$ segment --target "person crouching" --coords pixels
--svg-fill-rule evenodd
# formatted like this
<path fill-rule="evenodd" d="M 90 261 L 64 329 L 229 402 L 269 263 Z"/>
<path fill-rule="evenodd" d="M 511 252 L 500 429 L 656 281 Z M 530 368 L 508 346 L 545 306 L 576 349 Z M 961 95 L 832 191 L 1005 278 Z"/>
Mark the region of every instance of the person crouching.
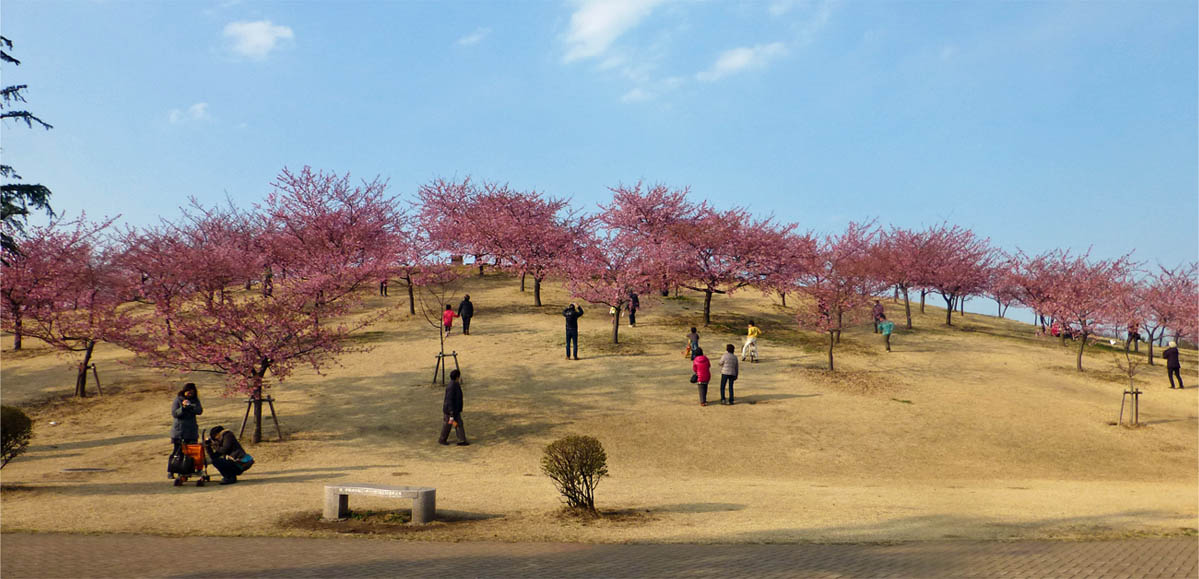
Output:
<path fill-rule="evenodd" d="M 242 474 L 254 464 L 253 457 L 246 453 L 233 433 L 218 425 L 212 428 L 205 442 L 206 449 L 213 465 L 222 475 L 221 485 L 237 483 L 237 476 Z"/>

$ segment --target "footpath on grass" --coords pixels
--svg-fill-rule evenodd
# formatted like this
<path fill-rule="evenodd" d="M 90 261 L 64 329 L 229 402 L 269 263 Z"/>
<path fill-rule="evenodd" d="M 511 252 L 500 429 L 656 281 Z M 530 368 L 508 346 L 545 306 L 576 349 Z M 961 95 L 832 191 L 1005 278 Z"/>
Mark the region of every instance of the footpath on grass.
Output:
<path fill-rule="evenodd" d="M 379 539 L 329 539 L 205 537 L 166 537 L 135 535 L 8 534 L 3 534 L 0 572 L 5 579 L 64 577 L 430 577 L 452 576 L 499 577 L 532 576 L 577 577 L 881 577 L 1030 577 L 1191 578 L 1198 574 L 1199 540 L 1195 537 L 1101 541 L 929 542 L 891 544 L 785 544 L 723 545 L 664 544 L 464 543 L 403 542 Z"/>

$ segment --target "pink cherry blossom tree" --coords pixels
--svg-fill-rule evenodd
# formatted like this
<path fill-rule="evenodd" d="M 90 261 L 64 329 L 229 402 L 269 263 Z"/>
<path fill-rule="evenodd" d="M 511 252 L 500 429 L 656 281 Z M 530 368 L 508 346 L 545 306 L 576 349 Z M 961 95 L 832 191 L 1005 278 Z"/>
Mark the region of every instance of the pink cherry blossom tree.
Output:
<path fill-rule="evenodd" d="M 22 334 L 37 338 L 63 353 L 83 353 L 77 365 L 75 396 L 86 397 L 87 373 L 92 367 L 91 360 L 96 344 L 129 326 L 129 318 L 121 307 L 130 293 L 126 278 L 117 266 L 119 249 L 104 237 L 112 219 L 94 223 L 81 216 L 73 221 L 54 220 L 48 226 L 31 228 L 27 237 L 20 242 L 20 252 L 10 253 L 4 261 L 2 283 L 6 304 L 3 325 L 7 331 L 20 330 Z"/>
<path fill-rule="evenodd" d="M 1130 320 L 1122 319 L 1120 308 L 1122 297 L 1133 289 L 1132 275 L 1136 267 L 1129 254 L 1115 259 L 1094 261 L 1090 259 L 1089 251 L 1076 257 L 1065 251 L 1058 254 L 1051 266 L 1058 271 L 1055 282 L 1049 289 L 1050 310 L 1059 315 L 1063 322 L 1070 323 L 1081 335 L 1076 365 L 1078 372 L 1083 371 L 1082 357 L 1088 337 L 1093 334 L 1103 325 L 1126 324 Z"/>
<path fill-rule="evenodd" d="M 895 288 L 903 295 L 907 329 L 913 329 L 909 290 L 920 287 L 925 280 L 931 277 L 929 270 L 935 265 L 931 259 L 930 232 L 918 232 L 893 226 L 887 231 L 880 233 L 878 241 L 871 249 L 871 263 L 878 279 L 887 285 Z"/>
<path fill-rule="evenodd" d="M 612 340 L 614 344 L 619 343 L 620 314 L 628 309 L 632 294 L 645 294 L 655 280 L 655 272 L 650 266 L 645 249 L 634 236 L 611 230 L 605 231 L 587 236 L 571 258 L 563 261 L 562 269 L 567 279 L 567 287 L 572 295 L 592 303 L 607 305 L 616 312 L 612 317 Z M 638 299 L 642 307 L 650 302 L 646 299 Z"/>
<path fill-rule="evenodd" d="M 971 230 L 943 224 L 928 231 L 927 256 L 931 267 L 927 269 L 926 285 L 942 296 L 946 304 L 946 325 L 952 325 L 952 315 L 959 302 L 968 296 L 980 293 L 986 286 L 989 270 L 994 259 L 993 251 L 987 239 L 977 237 Z"/>
<path fill-rule="evenodd" d="M 664 295 L 681 284 L 687 278 L 685 249 L 675 232 L 699 216 L 699 207 L 687 200 L 689 188 L 671 189 L 663 184 L 647 186 L 640 182 L 632 186 L 620 185 L 609 190 L 613 193 L 611 204 L 601 207 L 600 223 L 605 227 L 633 237 L 629 243 L 636 243 L 642 248 L 647 269 L 653 273 L 652 287 Z"/>
<path fill-rule="evenodd" d="M 816 241 L 810 233 L 800 234 L 794 231 L 798 226 L 794 224 L 765 228 L 752 233 L 759 238 L 755 244 L 760 249 L 755 258 L 754 270 L 750 271 L 751 284 L 764 291 L 771 291 L 779 294 L 783 307 L 786 307 L 788 294 L 796 290 L 800 281 L 812 266 L 816 255 Z"/>
<path fill-rule="evenodd" d="M 1177 339 L 1194 338 L 1199 318 L 1196 308 L 1199 303 L 1199 264 L 1193 263 L 1173 268 L 1159 267 L 1159 271 L 1144 282 L 1140 287 L 1141 302 L 1144 315 L 1142 326 L 1148 333 L 1148 360 L 1151 366 L 1154 362 L 1153 343 L 1168 331 L 1172 331 Z"/>
<path fill-rule="evenodd" d="M 274 190 L 252 214 L 216 209 L 197 211 L 172 226 L 188 240 L 186 254 L 178 258 L 179 275 L 192 275 L 193 294 L 169 304 L 157 304 L 153 317 L 121 337 L 123 344 L 157 367 L 224 374 L 229 391 L 247 393 L 255 400 L 254 442 L 261 441 L 261 401 L 268 374 L 279 384 L 300 365 L 307 365 L 319 372 L 333 363 L 338 355 L 352 349 L 347 343 L 353 333 L 372 324 L 387 312 L 349 316 L 367 289 L 385 275 L 396 254 L 396 200 L 386 195 L 386 184 L 377 180 L 351 186 L 348 177 L 305 169 L 296 174 L 284 169 L 274 184 Z M 270 292 L 252 292 L 241 289 L 239 281 L 263 271 L 268 262 L 279 269 Z M 157 318 L 167 316 L 174 331 L 168 333 Z"/>
<path fill-rule="evenodd" d="M 828 351 L 829 371 L 834 370 L 833 350 L 846 323 L 854 323 L 868 316 L 867 305 L 874 294 L 882 288 L 874 275 L 870 262 L 870 249 L 877 234 L 872 224 L 850 223 L 843 235 L 823 237 L 817 248 L 814 261 L 805 278 L 801 291 L 811 298 L 797 315 L 797 321 L 801 328 L 814 329 L 828 334 Z"/>
<path fill-rule="evenodd" d="M 997 314 L 999 318 L 1004 318 L 1009 307 L 1018 302 L 1021 294 L 1021 287 L 1015 275 L 1018 264 L 1016 256 L 1009 255 L 1001 251 L 996 251 L 993 265 L 989 268 L 983 292 L 997 303 Z"/>

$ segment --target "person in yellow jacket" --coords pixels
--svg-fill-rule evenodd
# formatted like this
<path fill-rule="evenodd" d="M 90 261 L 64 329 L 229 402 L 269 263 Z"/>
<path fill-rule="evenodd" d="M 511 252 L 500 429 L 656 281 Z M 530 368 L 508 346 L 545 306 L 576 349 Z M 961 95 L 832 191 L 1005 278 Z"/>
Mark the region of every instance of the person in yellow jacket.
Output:
<path fill-rule="evenodd" d="M 755 324 L 753 320 L 748 321 L 747 337 L 742 349 L 741 360 L 746 360 L 747 356 L 753 362 L 758 362 L 757 338 L 762 334 L 761 330 Z"/>

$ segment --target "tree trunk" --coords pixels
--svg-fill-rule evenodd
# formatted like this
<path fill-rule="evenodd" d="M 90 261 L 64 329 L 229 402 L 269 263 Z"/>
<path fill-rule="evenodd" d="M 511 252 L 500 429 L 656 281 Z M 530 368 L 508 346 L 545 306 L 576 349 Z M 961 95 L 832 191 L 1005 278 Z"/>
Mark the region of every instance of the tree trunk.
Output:
<path fill-rule="evenodd" d="M 920 309 L 920 313 L 925 313 L 925 306 L 927 291 L 925 290 L 921 290 Z"/>
<path fill-rule="evenodd" d="M 835 339 L 836 343 L 840 343 L 841 334 L 843 326 L 843 312 L 838 308 L 837 317 L 837 327 L 835 331 Z"/>
<path fill-rule="evenodd" d="M 786 308 L 787 307 L 786 300 L 786 292 L 780 292 L 781 299 L 782 303 L 782 307 Z"/>
<path fill-rule="evenodd" d="M 1087 340 L 1089 334 L 1085 330 L 1082 334 L 1082 338 L 1079 349 L 1077 357 L 1077 371 L 1082 372 L 1083 371 L 1082 362 L 1083 351 L 1085 347 Z"/>
<path fill-rule="evenodd" d="M 79 364 L 75 392 L 75 396 L 82 398 L 86 397 L 87 372 L 89 368 L 92 355 L 96 344 L 95 340 L 87 340 L 84 355 L 83 361 Z"/>
<path fill-rule="evenodd" d="M 963 297 L 958 301 L 960 310 L 960 313 L 963 317 L 965 314 L 964 304 L 965 300 L 965 296 L 961 296 Z"/>
<path fill-rule="evenodd" d="M 997 306 L 997 314 L 999 318 L 1003 318 L 1003 313 L 1002 304 L 1000 300 L 996 298 Z"/>
<path fill-rule="evenodd" d="M 704 326 L 708 326 L 710 322 L 710 314 L 711 302 L 713 294 L 712 290 L 705 290 L 704 313 Z"/>
<path fill-rule="evenodd" d="M 525 293 L 526 289 L 526 276 L 527 274 L 522 272 L 520 280 L 520 291 Z"/>
<path fill-rule="evenodd" d="M 14 351 L 22 349 L 22 335 L 23 321 L 20 312 L 20 307 L 15 305 L 11 308 L 14 328 L 13 335 L 14 333 Z"/>
<path fill-rule="evenodd" d="M 414 285 L 410 275 L 405 277 L 407 287 L 407 291 L 409 299 L 410 311 L 410 315 L 416 315 L 415 306 Z"/>
<path fill-rule="evenodd" d="M 834 371 L 834 360 L 833 355 L 834 343 L 835 343 L 833 331 L 829 330 L 828 362 L 830 371 Z"/>
<path fill-rule="evenodd" d="M 955 308 L 954 309 L 955 304 L 953 299 L 952 294 L 949 296 L 942 296 L 946 303 L 946 326 L 952 326 L 951 318 Z"/>
<path fill-rule="evenodd" d="M 252 438 L 252 442 L 256 444 L 260 443 L 262 439 L 262 389 L 260 383 L 253 391 L 253 396 L 254 402 L 253 406 L 254 422 L 254 429 Z"/>
<path fill-rule="evenodd" d="M 475 255 L 475 260 L 478 267 L 478 276 L 484 276 L 484 264 L 481 259 L 482 255 Z"/>
<path fill-rule="evenodd" d="M 541 279 L 534 276 L 534 299 L 536 307 L 542 307 L 541 294 Z"/>
<path fill-rule="evenodd" d="M 612 317 L 612 344 L 618 344 L 618 332 L 620 324 L 621 310 L 621 306 L 615 306 L 616 313 Z"/>
<path fill-rule="evenodd" d="M 1154 351 L 1153 353 L 1154 341 L 1153 332 L 1149 332 L 1147 344 L 1148 344 L 1148 365 L 1154 365 Z"/>
<path fill-rule="evenodd" d="M 909 294 L 907 289 L 905 288 L 903 292 L 904 298 L 905 307 L 906 323 L 906 329 L 910 330 L 913 328 L 912 323 L 912 316 L 911 311 Z"/>
<path fill-rule="evenodd" d="M 899 295 L 900 291 L 898 286 L 896 286 L 892 289 L 894 289 L 893 299 L 893 303 L 897 303 L 899 298 Z"/>

